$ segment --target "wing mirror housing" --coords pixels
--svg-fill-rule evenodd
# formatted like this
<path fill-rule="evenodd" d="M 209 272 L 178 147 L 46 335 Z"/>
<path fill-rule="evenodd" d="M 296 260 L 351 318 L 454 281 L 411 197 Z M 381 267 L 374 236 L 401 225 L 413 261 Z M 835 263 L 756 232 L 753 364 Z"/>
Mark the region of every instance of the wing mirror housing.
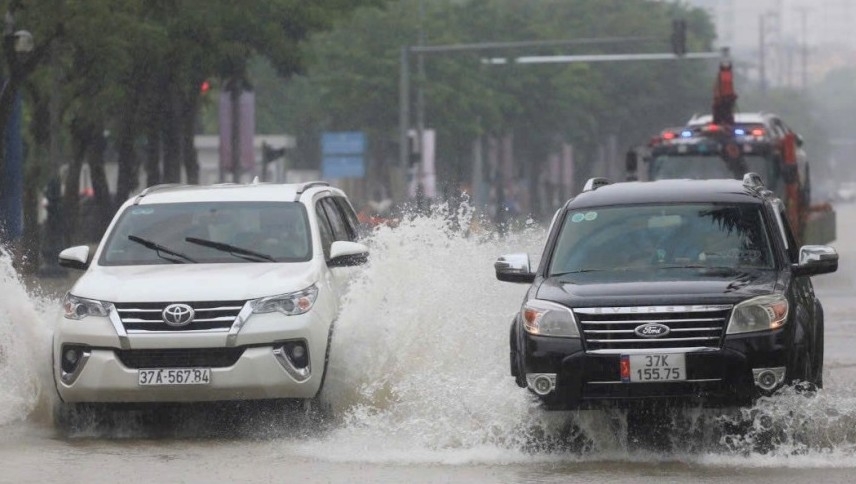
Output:
<path fill-rule="evenodd" d="M 88 269 L 90 262 L 89 260 L 90 252 L 89 246 L 83 245 L 81 246 L 74 246 L 61 251 L 58 257 L 58 262 L 60 266 L 72 269 L 83 270 Z"/>
<path fill-rule="evenodd" d="M 829 246 L 817 245 L 807 245 L 800 248 L 799 257 L 799 261 L 793 265 L 793 272 L 799 276 L 811 276 L 835 272 L 837 270 L 839 257 L 835 249 Z"/>
<path fill-rule="evenodd" d="M 517 253 L 500 256 L 494 264 L 497 279 L 504 282 L 525 283 L 532 283 L 535 278 L 535 274 L 532 270 L 529 255 L 525 253 Z"/>
<path fill-rule="evenodd" d="M 361 243 L 346 241 L 336 241 L 332 243 L 330 251 L 330 258 L 327 264 L 332 267 L 340 267 L 361 265 L 367 262 L 369 251 L 368 247 Z"/>

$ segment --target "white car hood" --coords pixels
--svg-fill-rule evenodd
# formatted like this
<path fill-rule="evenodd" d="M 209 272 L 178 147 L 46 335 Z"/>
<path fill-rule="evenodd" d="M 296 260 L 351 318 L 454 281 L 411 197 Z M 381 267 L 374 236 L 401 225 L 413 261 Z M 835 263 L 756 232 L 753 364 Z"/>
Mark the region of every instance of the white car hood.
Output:
<path fill-rule="evenodd" d="M 77 296 L 111 302 L 219 301 L 230 301 L 245 300 L 297 291 L 306 288 L 318 281 L 318 271 L 311 262 L 297 263 L 238 263 L 216 264 L 185 264 L 130 266 L 94 266 L 83 275 L 72 288 L 71 293 Z"/>

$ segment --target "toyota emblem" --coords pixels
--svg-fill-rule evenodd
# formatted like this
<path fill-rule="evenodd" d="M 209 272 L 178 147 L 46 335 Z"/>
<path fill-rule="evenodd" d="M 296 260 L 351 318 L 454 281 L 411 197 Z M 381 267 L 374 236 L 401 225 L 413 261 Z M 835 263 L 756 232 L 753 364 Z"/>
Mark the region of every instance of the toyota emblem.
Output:
<path fill-rule="evenodd" d="M 170 326 L 177 327 L 185 326 L 192 322 L 195 315 L 195 312 L 192 307 L 186 304 L 169 304 L 162 312 L 162 318 L 165 323 Z"/>

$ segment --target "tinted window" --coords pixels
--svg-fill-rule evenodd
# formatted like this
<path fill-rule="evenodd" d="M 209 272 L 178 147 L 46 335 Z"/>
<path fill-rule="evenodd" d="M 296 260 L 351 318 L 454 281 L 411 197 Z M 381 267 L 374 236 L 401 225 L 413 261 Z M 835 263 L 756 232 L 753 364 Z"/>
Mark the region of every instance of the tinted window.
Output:
<path fill-rule="evenodd" d="M 344 217 L 343 218 L 350 234 L 351 235 L 350 240 L 357 240 L 359 233 L 359 222 L 353 209 L 346 199 L 339 197 L 335 197 L 334 200 Z"/>
<path fill-rule="evenodd" d="M 688 205 L 643 205 L 610 207 L 567 212 L 550 267 L 550 274 L 592 271 L 654 270 L 664 268 L 726 267 L 773 268 L 773 260 L 768 234 L 763 220 L 760 206 L 752 204 L 730 205 L 692 204 Z"/>
<path fill-rule="evenodd" d="M 352 237 L 338 208 L 332 198 L 323 198 L 321 203 L 325 210 L 333 232 L 334 240 L 339 241 L 351 241 Z"/>
<path fill-rule="evenodd" d="M 319 200 L 315 207 L 317 222 L 319 227 L 320 237 L 325 259 L 329 259 L 331 246 L 334 238 L 330 223 L 322 204 Z"/>
<path fill-rule="evenodd" d="M 129 239 L 129 235 L 138 237 L 180 253 L 200 263 L 237 263 L 249 261 L 225 250 L 208 247 L 187 241 L 187 237 L 233 246 L 266 255 L 278 262 L 297 262 L 311 259 L 311 242 L 305 208 L 300 203 L 282 202 L 202 202 L 196 203 L 150 204 L 132 206 L 125 209 L 108 239 L 99 261 L 103 265 L 131 265 L 172 263 L 161 255 L 171 257 L 162 250 L 159 256 L 157 251 Z"/>

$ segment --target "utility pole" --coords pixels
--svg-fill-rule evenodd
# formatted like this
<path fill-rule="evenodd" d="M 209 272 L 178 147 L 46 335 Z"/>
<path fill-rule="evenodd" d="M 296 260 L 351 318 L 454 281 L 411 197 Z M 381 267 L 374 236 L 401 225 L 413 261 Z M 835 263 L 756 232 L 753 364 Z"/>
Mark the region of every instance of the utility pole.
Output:
<path fill-rule="evenodd" d="M 416 188 L 417 204 L 422 203 L 421 197 L 424 193 L 424 180 L 425 170 L 424 163 L 425 149 L 424 145 L 425 113 L 424 82 L 425 76 L 424 53 L 419 51 L 417 61 L 418 77 L 416 106 L 417 110 L 417 139 L 415 145 L 418 147 L 419 157 L 414 175 L 416 178 Z M 424 27 L 425 15 L 425 11 L 424 0 L 419 0 L 419 19 L 418 42 L 419 48 L 424 47 L 425 41 Z M 424 207 L 416 207 L 420 210 Z"/>
<path fill-rule="evenodd" d="M 808 87 L 808 76 L 807 72 L 808 56 L 807 22 L 807 18 L 809 11 L 809 9 L 805 7 L 801 7 L 796 9 L 801 15 L 801 28 L 802 32 L 801 47 L 801 88 L 805 91 Z"/>
<path fill-rule="evenodd" d="M 767 87 L 766 82 L 766 78 L 765 51 L 766 47 L 765 40 L 765 15 L 763 14 L 759 16 L 759 86 L 761 94 L 764 95 Z"/>

